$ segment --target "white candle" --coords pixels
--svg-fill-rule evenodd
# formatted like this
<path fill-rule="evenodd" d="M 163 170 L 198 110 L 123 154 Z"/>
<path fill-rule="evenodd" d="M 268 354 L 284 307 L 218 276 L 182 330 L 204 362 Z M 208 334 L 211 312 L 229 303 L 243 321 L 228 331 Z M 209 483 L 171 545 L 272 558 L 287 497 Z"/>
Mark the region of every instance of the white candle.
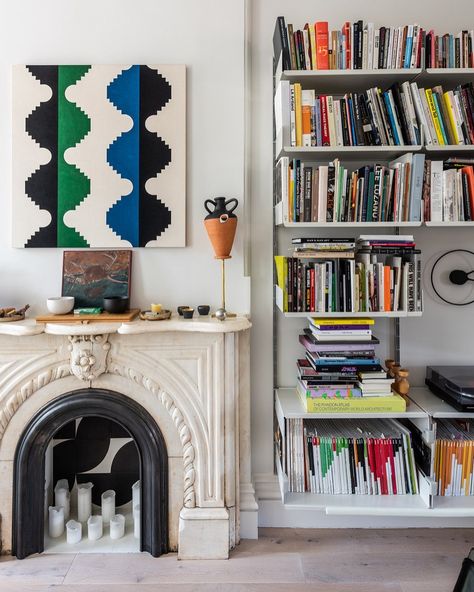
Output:
<path fill-rule="evenodd" d="M 59 506 L 64 508 L 64 519 L 67 520 L 69 519 L 70 509 L 70 496 L 68 480 L 66 479 L 60 479 L 57 483 L 54 489 L 55 497 L 55 505 Z"/>
<path fill-rule="evenodd" d="M 123 537 L 125 530 L 125 516 L 121 514 L 115 514 L 110 519 L 110 538 L 115 540 Z"/>
<path fill-rule="evenodd" d="M 115 514 L 115 490 L 107 490 L 102 494 L 101 499 L 102 516 L 104 524 L 109 524 L 110 520 Z"/>
<path fill-rule="evenodd" d="M 140 494 L 140 480 L 137 480 L 132 486 L 132 508 L 133 508 L 141 503 Z"/>
<path fill-rule="evenodd" d="M 140 508 L 140 504 L 136 504 L 138 505 L 134 505 L 133 509 L 134 529 L 134 537 L 138 539 L 140 538 L 141 515 Z"/>
<path fill-rule="evenodd" d="M 94 485 L 90 482 L 86 483 L 80 484 L 77 485 L 78 501 L 78 521 L 82 523 L 87 521 L 91 514 L 92 509 L 91 502 L 91 490 Z"/>
<path fill-rule="evenodd" d="M 52 538 L 56 538 L 62 535 L 64 531 L 64 508 L 60 506 L 49 506 L 49 536 Z"/>
<path fill-rule="evenodd" d="M 82 524 L 74 520 L 70 520 L 66 523 L 67 539 L 67 544 L 76 544 L 81 541 L 82 535 Z"/>
<path fill-rule="evenodd" d="M 90 516 L 87 521 L 88 531 L 88 539 L 93 541 L 97 540 L 101 538 L 103 534 L 103 525 L 102 516 Z"/>

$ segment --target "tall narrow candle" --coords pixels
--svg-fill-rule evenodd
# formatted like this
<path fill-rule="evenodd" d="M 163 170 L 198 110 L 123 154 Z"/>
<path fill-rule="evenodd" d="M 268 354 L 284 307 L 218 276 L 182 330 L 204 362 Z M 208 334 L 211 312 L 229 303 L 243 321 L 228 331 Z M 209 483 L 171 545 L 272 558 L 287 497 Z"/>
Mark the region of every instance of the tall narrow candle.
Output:
<path fill-rule="evenodd" d="M 112 516 L 110 520 L 110 538 L 115 540 L 123 537 L 125 530 L 125 516 L 121 514 L 117 514 Z"/>
<path fill-rule="evenodd" d="M 87 521 L 88 531 L 88 539 L 93 541 L 97 540 L 101 538 L 103 534 L 103 525 L 102 516 L 90 516 Z"/>
<path fill-rule="evenodd" d="M 90 481 L 89 483 L 78 484 L 77 488 L 78 498 L 78 521 L 82 523 L 87 521 L 91 514 L 92 507 L 91 502 L 91 492 L 93 485 Z"/>
<path fill-rule="evenodd" d="M 70 509 L 70 496 L 68 480 L 66 479 L 58 480 L 54 489 L 55 497 L 55 505 L 60 506 L 64 508 L 64 519 L 67 520 L 69 519 Z"/>
<path fill-rule="evenodd" d="M 140 496 L 141 491 L 140 480 L 137 480 L 132 486 L 132 508 L 136 507 L 135 506 L 140 504 L 141 500 L 141 494 Z"/>
<path fill-rule="evenodd" d="M 140 538 L 141 518 L 140 505 L 139 504 L 135 505 L 134 505 L 133 509 L 134 531 L 134 537 L 138 539 Z"/>
<path fill-rule="evenodd" d="M 82 524 L 74 520 L 70 520 L 66 523 L 67 537 L 67 544 L 75 544 L 81 541 L 82 535 Z"/>
<path fill-rule="evenodd" d="M 101 500 L 102 516 L 104 524 L 109 524 L 110 520 L 115 514 L 115 490 L 108 490 L 102 493 Z"/>
<path fill-rule="evenodd" d="M 49 512 L 49 536 L 52 538 L 56 538 L 62 535 L 64 531 L 64 508 L 60 506 L 49 506 L 48 510 Z"/>

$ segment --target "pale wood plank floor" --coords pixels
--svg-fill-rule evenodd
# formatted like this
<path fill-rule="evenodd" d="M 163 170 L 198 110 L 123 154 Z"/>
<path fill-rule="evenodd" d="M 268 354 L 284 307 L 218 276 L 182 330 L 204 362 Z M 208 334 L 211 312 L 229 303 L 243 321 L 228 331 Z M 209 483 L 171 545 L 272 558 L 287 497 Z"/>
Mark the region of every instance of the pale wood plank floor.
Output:
<path fill-rule="evenodd" d="M 6 557 L 0 558 L 0 592 L 7 592 L 297 592 L 451 592 L 463 559 L 474 544 L 474 529 L 348 530 L 261 529 L 259 541 L 243 541 L 233 553 L 230 561 L 178 561 L 175 554 L 155 559 L 147 554 L 71 554 L 34 556 L 22 561 Z"/>

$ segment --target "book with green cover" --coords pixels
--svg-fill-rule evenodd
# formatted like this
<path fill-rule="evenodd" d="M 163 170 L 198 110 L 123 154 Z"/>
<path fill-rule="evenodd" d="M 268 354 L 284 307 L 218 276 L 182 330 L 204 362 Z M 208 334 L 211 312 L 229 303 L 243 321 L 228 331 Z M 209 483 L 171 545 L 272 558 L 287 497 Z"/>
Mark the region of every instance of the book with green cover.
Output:
<path fill-rule="evenodd" d="M 304 396 L 300 391 L 297 391 L 304 409 L 308 413 L 374 413 L 383 413 L 402 412 L 406 411 L 406 402 L 404 398 L 397 394 L 379 397 L 339 398 L 313 398 Z"/>

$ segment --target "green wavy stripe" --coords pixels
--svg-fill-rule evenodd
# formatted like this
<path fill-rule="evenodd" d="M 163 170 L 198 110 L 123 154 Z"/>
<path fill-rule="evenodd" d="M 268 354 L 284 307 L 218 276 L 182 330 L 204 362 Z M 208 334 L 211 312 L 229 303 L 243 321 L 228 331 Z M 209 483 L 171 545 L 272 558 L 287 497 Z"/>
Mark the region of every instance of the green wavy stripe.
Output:
<path fill-rule="evenodd" d="M 84 112 L 73 103 L 66 99 L 65 92 L 68 87 L 74 84 L 84 76 L 91 66 L 59 66 L 58 83 L 58 232 L 57 247 L 89 247 L 88 243 L 76 230 L 65 225 L 63 219 L 66 212 L 75 209 L 90 192 L 90 179 L 75 166 L 68 164 L 64 158 L 64 154 L 67 149 L 78 144 L 90 130 L 90 119 Z"/>

